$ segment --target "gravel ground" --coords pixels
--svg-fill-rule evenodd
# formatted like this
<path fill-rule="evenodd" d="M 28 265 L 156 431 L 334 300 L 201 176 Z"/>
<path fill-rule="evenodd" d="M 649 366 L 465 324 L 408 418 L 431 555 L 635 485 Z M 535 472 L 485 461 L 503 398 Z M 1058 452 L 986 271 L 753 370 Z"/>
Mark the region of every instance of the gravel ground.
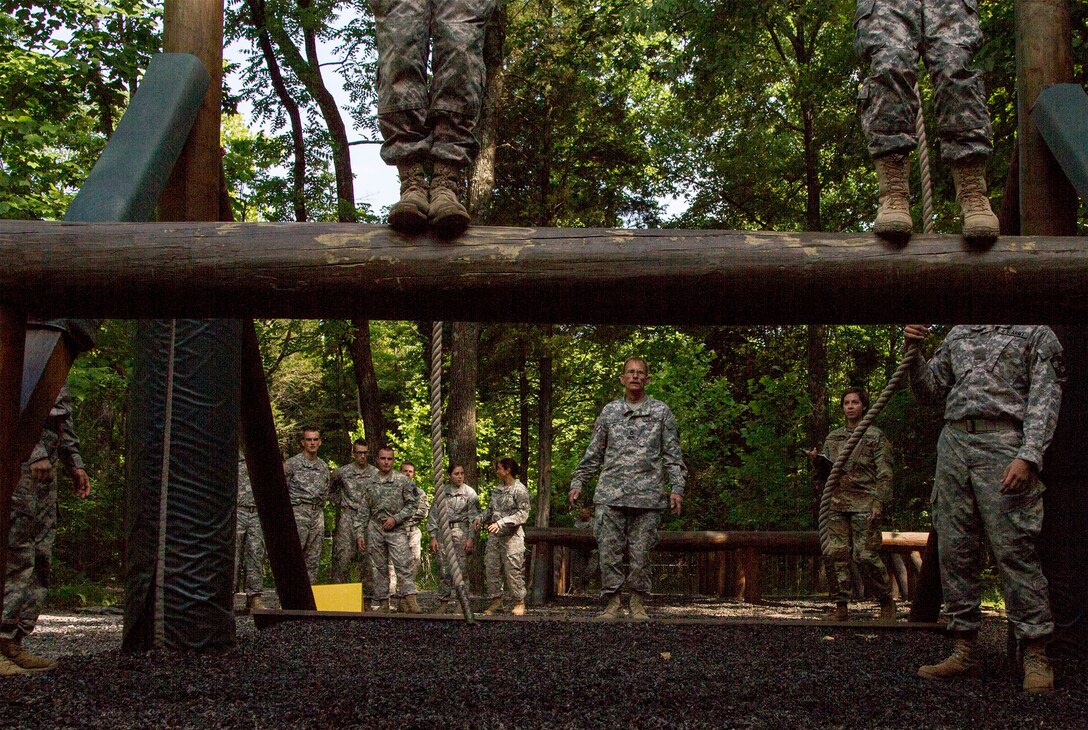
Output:
<path fill-rule="evenodd" d="M 0 682 L 0 726 L 5 727 L 514 727 L 926 727 L 1088 727 L 1088 665 L 1077 663 L 1062 665 L 1058 688 L 1050 697 L 1028 697 L 1019 691 L 1005 657 L 1005 623 L 1000 618 L 988 617 L 982 639 L 982 676 L 949 683 L 928 683 L 913 676 L 916 665 L 942 658 L 948 645 L 940 634 L 922 631 L 892 631 L 805 626 L 683 625 L 657 623 L 604 625 L 556 621 L 484 623 L 471 627 L 458 622 L 385 619 L 285 623 L 257 633 L 248 617 L 239 617 L 238 649 L 219 655 L 152 653 L 130 656 L 119 653 L 120 617 L 108 614 L 46 615 L 26 645 L 34 651 L 61 658 L 61 667 L 52 674 L 7 678 Z M 777 601 L 761 607 L 684 600 L 657 607 L 660 616 L 761 615 L 769 618 L 823 615 L 827 606 L 807 601 Z M 588 600 L 565 599 L 552 615 L 577 615 L 594 605 Z"/>

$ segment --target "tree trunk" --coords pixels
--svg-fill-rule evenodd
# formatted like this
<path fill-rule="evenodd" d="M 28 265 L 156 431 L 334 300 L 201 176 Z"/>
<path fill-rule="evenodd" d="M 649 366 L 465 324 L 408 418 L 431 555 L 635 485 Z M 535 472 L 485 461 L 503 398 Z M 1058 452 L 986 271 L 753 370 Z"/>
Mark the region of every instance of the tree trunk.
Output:
<path fill-rule="evenodd" d="M 523 337 L 520 343 L 519 374 L 519 398 L 520 428 L 519 461 L 527 475 L 529 458 L 529 432 L 530 424 L 529 401 L 529 384 L 527 370 L 527 343 Z"/>
<path fill-rule="evenodd" d="M 450 360 L 448 418 L 448 435 L 450 463 L 458 463 L 464 466 L 466 483 L 476 485 L 478 481 L 476 427 L 476 392 L 478 368 L 478 354 L 481 324 L 466 322 L 453 322 L 452 329 Z"/>
<path fill-rule="evenodd" d="M 539 364 L 540 389 L 538 405 L 538 482 L 535 526 L 547 527 L 550 521 L 551 489 L 552 434 L 553 418 L 552 404 L 553 398 L 553 362 L 547 341 L 552 331 L 552 325 L 545 325 L 544 330 L 544 341 Z M 552 595 L 553 549 L 549 543 L 534 546 L 532 600 L 536 606 L 545 603 Z"/>
<path fill-rule="evenodd" d="M 354 375 L 357 388 L 359 413 L 364 425 L 365 436 L 371 446 L 370 452 L 375 455 L 378 447 L 387 444 L 387 427 L 381 408 L 380 395 L 373 363 L 369 320 L 353 319 L 351 322 L 354 335 L 350 347 L 353 360 Z"/>
<path fill-rule="evenodd" d="M 827 325 L 807 325 L 807 387 L 812 410 L 806 425 L 806 434 L 809 446 L 820 448 L 829 431 L 828 395 L 827 388 L 828 369 L 827 352 Z M 818 480 L 812 479 L 812 499 L 810 504 L 812 523 L 818 527 L 820 504 L 824 485 Z M 815 591 L 820 583 L 820 568 L 824 561 L 813 560 L 808 578 L 810 591 Z"/>
<path fill-rule="evenodd" d="M 504 47 L 508 17 L 505 4 L 500 2 L 492 14 L 485 29 L 484 54 L 486 81 L 481 112 L 475 133 L 480 142 L 480 149 L 471 176 L 468 199 L 468 209 L 481 222 L 489 221 L 489 205 L 493 194 L 498 136 L 496 117 L 498 105 L 503 93 L 504 81 Z"/>

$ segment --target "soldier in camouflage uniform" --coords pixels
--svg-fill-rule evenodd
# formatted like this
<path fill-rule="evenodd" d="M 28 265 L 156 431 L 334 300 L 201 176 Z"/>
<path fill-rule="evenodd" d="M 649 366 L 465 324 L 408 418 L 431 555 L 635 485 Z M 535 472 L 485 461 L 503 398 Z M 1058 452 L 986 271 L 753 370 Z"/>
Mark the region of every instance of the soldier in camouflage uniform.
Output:
<path fill-rule="evenodd" d="M 330 471 L 326 463 L 316 455 L 321 444 L 319 429 L 306 427 L 301 432 L 302 452 L 288 459 L 284 464 L 291 502 L 311 585 L 315 582 L 324 541 L 325 524 L 323 507 L 328 495 L 330 482 Z"/>
<path fill-rule="evenodd" d="M 831 496 L 830 512 L 828 516 L 829 554 L 834 579 L 833 598 L 836 603 L 834 620 L 845 621 L 848 617 L 848 601 L 852 584 L 851 559 L 856 566 L 869 594 L 877 599 L 881 608 L 881 620 L 892 621 L 895 617 L 895 607 L 886 570 L 879 555 L 882 544 L 881 520 L 884 506 L 890 504 L 892 497 L 892 452 L 890 442 L 876 426 L 870 426 L 844 466 L 843 472 Z M 846 424 L 828 434 L 823 447 L 824 453 L 833 464 L 870 405 L 868 397 L 861 388 L 848 388 L 841 398 Z M 815 459 L 816 453 L 814 449 L 809 455 Z"/>
<path fill-rule="evenodd" d="M 466 555 L 472 553 L 474 546 L 472 524 L 480 515 L 478 495 L 472 487 L 464 483 L 465 471 L 461 464 L 452 464 L 448 471 L 451 482 L 441 487 L 446 510 L 447 524 L 454 551 L 463 576 L 467 575 Z M 451 603 L 453 588 L 451 573 L 447 564 L 445 552 L 439 540 L 439 521 L 440 521 L 437 495 L 429 511 L 427 527 L 431 537 L 431 552 L 437 555 L 439 561 L 440 583 L 438 590 L 438 613 L 445 613 L 448 608 L 456 612 L 457 606 L 455 602 Z"/>
<path fill-rule="evenodd" d="M 1053 629 L 1048 590 L 1035 545 L 1043 520 L 1043 484 L 1038 480 L 1045 452 L 1054 433 L 1061 399 L 1062 347 L 1050 328 L 1041 326 L 979 325 L 953 327 L 928 364 L 918 357 L 912 372 L 912 384 L 917 395 L 944 400 L 946 424 L 938 441 L 932 515 L 938 538 L 941 579 L 949 628 L 955 640 L 952 654 L 941 663 L 920 667 L 918 676 L 938 680 L 963 674 L 976 666 L 975 646 L 980 620 L 981 573 L 984 539 L 991 550 L 1002 581 L 1007 615 L 1016 635 L 1024 646 L 1024 690 L 1045 693 L 1053 688 L 1053 674 L 1044 649 Z M 923 341 L 929 329 L 922 325 L 908 325 L 905 331 L 906 341 Z"/>
<path fill-rule="evenodd" d="M 56 533 L 57 507 L 57 482 L 54 466 L 59 459 L 63 462 L 80 498 L 86 498 L 90 492 L 90 482 L 79 452 L 79 440 L 74 431 L 71 399 L 65 386 L 61 391 L 47 419 L 39 441 L 28 460 L 22 464 L 20 478 L 13 493 L 2 617 L 0 624 L 0 676 L 49 671 L 58 666 L 55 661 L 30 654 L 22 646 L 22 639 L 33 631 L 47 596 L 52 549 Z"/>
<path fill-rule="evenodd" d="M 352 462 L 336 470 L 332 478 L 332 494 L 337 499 L 339 508 L 333 542 L 332 582 L 343 583 L 349 580 L 351 564 L 358 558 L 363 558 L 359 573 L 361 582 L 369 583 L 369 570 L 366 566 L 366 556 L 358 547 L 358 538 L 363 535 L 355 533 L 358 512 L 367 481 L 377 475 L 377 469 L 368 462 L 368 446 L 365 440 L 360 438 L 355 440 L 352 446 Z"/>
<path fill-rule="evenodd" d="M 981 73 L 971 65 L 982 41 L 976 0 L 857 0 L 855 48 L 870 70 L 859 91 L 859 114 L 878 173 L 880 204 L 873 232 L 899 243 L 909 239 L 912 228 L 909 195 L 910 152 L 917 146 L 916 119 L 919 108 L 916 73 L 920 51 L 931 76 L 942 157 L 950 162 L 963 216 L 963 235 L 970 243 L 991 243 L 998 235 L 998 221 L 989 204 L 985 178 L 986 162 L 993 152 L 991 126 Z"/>
<path fill-rule="evenodd" d="M 386 446 L 378 449 L 376 464 L 378 472 L 367 484 L 357 515 L 356 531 L 360 536 L 357 544 L 361 550 L 366 550 L 373 567 L 373 610 L 380 613 L 388 610 L 389 588 L 388 568 L 391 562 L 396 575 L 397 586 L 394 598 L 398 599 L 400 612 L 421 613 L 417 600 L 414 570 L 415 561 L 410 550 L 408 521 L 417 510 L 420 491 L 416 485 L 401 473 L 393 471 L 393 449 Z"/>
<path fill-rule="evenodd" d="M 649 556 L 657 541 L 662 509 L 669 506 L 674 514 L 680 515 L 686 476 L 676 420 L 666 404 L 647 395 L 644 387 L 651 381 L 647 364 L 642 358 L 630 358 L 624 364 L 620 381 L 625 387 L 624 397 L 607 404 L 596 421 L 592 438 L 585 454 L 573 474 L 569 497 L 572 505 L 576 503 L 585 484 L 600 470 L 594 501 L 597 506 L 597 538 L 601 571 L 602 595 L 608 599 L 607 608 L 596 619 L 604 621 L 616 620 L 620 610 L 620 592 L 624 584 L 623 561 L 625 548 L 629 557 L 627 583 L 631 591 L 630 612 L 634 620 L 649 620 L 644 603 L 651 590 Z M 664 488 L 667 478 L 669 491 Z"/>
<path fill-rule="evenodd" d="M 485 526 L 489 534 L 485 555 L 485 571 L 489 603 L 483 614 L 492 615 L 503 610 L 503 587 L 505 578 L 506 595 L 512 600 L 511 614 L 518 616 L 526 614 L 525 600 L 524 563 L 525 546 L 523 524 L 528 520 L 530 509 L 530 495 L 525 485 L 518 478 L 521 469 L 513 458 L 503 458 L 496 464 L 495 471 L 501 483 L 491 490 L 488 506 L 473 524 L 473 531 L 479 531 L 481 525 Z"/>
<path fill-rule="evenodd" d="M 240 574 L 244 579 L 244 589 L 246 596 L 246 606 L 250 611 L 262 608 L 261 597 L 263 590 L 263 569 L 265 557 L 265 548 L 251 483 L 244 455 L 239 452 L 238 473 L 238 488 L 236 518 L 236 546 L 234 587 L 238 586 Z"/>
<path fill-rule="evenodd" d="M 389 224 L 398 231 L 417 234 L 430 223 L 443 236 L 457 236 L 469 226 L 470 218 L 459 198 L 463 196 L 465 172 L 479 149 L 473 133 L 480 111 L 486 74 L 482 54 L 485 25 L 494 7 L 494 0 L 376 0 L 374 6 L 378 57 L 377 108 L 380 128 L 384 141 L 380 154 L 386 163 L 397 166 L 401 185 L 401 199 L 390 210 Z M 426 178 L 426 166 L 433 166 L 429 184 Z M 432 74 L 428 81 L 428 55 Z"/>

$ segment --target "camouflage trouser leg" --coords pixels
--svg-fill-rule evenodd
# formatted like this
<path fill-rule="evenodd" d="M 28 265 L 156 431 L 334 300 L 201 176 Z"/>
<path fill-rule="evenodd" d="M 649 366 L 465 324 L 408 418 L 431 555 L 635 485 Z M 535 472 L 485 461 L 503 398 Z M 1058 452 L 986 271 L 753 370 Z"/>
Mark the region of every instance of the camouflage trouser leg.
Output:
<path fill-rule="evenodd" d="M 981 74 L 970 67 L 982 40 L 977 11 L 977 0 L 858 0 L 855 22 L 856 31 L 855 48 L 871 72 L 859 89 L 859 115 L 868 140 L 869 153 L 874 157 L 912 150 L 917 144 L 916 124 L 919 102 L 915 90 L 920 48 L 933 82 L 935 107 L 943 157 L 948 160 L 992 154 L 991 128 Z"/>
<path fill-rule="evenodd" d="M 18 639 L 32 632 L 47 597 L 52 549 L 56 532 L 57 479 L 39 483 L 31 477 L 28 468 L 24 466 L 22 474 L 13 494 L 11 521 L 8 539 L 8 554 L 0 638 Z"/>
<path fill-rule="evenodd" d="M 889 579 L 879 554 L 882 544 L 882 535 L 879 529 L 870 526 L 870 513 L 833 511 L 829 514 L 827 526 L 829 538 L 829 559 L 833 567 L 835 583 L 831 598 L 836 602 L 847 602 L 850 597 L 852 584 L 851 561 L 855 565 L 871 597 L 879 601 L 887 600 L 891 594 Z"/>
<path fill-rule="evenodd" d="M 385 601 L 389 598 L 390 583 L 389 579 L 390 565 L 386 543 L 386 538 L 390 533 L 383 531 L 378 523 L 372 521 L 367 524 L 365 541 L 367 554 L 372 572 L 372 582 L 373 586 L 372 597 L 375 602 L 380 603 Z"/>
<path fill-rule="evenodd" d="M 335 583 L 346 583 L 350 578 L 350 570 L 352 565 L 360 555 L 357 543 L 358 536 L 354 527 L 354 521 L 358 511 L 352 508 L 341 506 L 339 512 L 333 538 L 331 580 Z M 365 567 L 360 567 L 360 580 L 365 581 Z"/>
<path fill-rule="evenodd" d="M 649 593 L 651 589 L 651 577 L 649 569 L 649 556 L 657 543 L 661 514 L 660 510 L 609 506 L 603 505 L 598 508 L 599 523 L 596 530 L 601 571 L 602 594 L 607 596 L 620 591 L 624 584 L 623 559 L 626 548 L 628 559 L 627 584 L 630 590 L 641 593 Z"/>
<path fill-rule="evenodd" d="M 1002 472 L 1016 456 L 1022 437 L 1017 431 L 970 434 L 946 427 L 940 435 L 934 491 L 933 523 L 938 535 L 939 557 L 946 612 L 950 630 L 976 630 L 980 622 L 982 540 L 987 537 L 1002 581 L 1007 615 L 1017 636 L 1022 639 L 1049 636 L 1053 630 L 1047 583 L 1042 571 L 1035 545 L 1043 520 L 1043 485 L 1039 483 L 1021 495 L 1000 494 Z"/>
<path fill-rule="evenodd" d="M 425 124 L 429 100 L 426 65 L 429 48 L 429 26 L 432 20 L 429 0 L 372 0 L 371 5 L 375 16 L 378 59 L 377 76 L 377 108 L 380 129 L 384 140 L 380 156 L 388 164 L 421 160 L 427 157 L 430 147 L 429 134 Z"/>
<path fill-rule="evenodd" d="M 476 155 L 479 145 L 473 133 L 481 106 L 485 81 L 483 54 L 484 29 L 494 7 L 494 0 L 433 0 L 434 12 L 432 62 L 433 71 L 430 122 L 433 127 L 431 155 L 434 159 L 449 162 L 463 167 L 469 165 Z"/>
<path fill-rule="evenodd" d="M 320 505 L 310 504 L 292 505 L 309 579 L 312 585 L 316 580 L 320 558 L 323 546 L 324 534 L 324 514 Z"/>
<path fill-rule="evenodd" d="M 237 511 L 235 588 L 241 576 L 244 580 L 244 591 L 247 596 L 261 595 L 263 588 L 263 568 L 265 556 L 265 547 L 256 508 L 252 507 L 238 507 Z"/>
<path fill-rule="evenodd" d="M 437 593 L 439 597 L 444 600 L 450 599 L 453 593 L 452 579 L 446 559 L 444 548 L 440 542 L 438 553 L 440 581 Z M 465 547 L 467 533 L 460 527 L 450 527 L 449 532 L 458 563 L 461 570 L 462 576 L 467 576 L 467 569 Z"/>
<path fill-rule="evenodd" d="M 505 579 L 506 597 L 515 602 L 520 602 L 524 600 L 526 593 L 524 577 L 524 533 L 520 526 L 514 535 L 489 535 L 485 556 L 485 568 L 488 598 L 492 600 L 503 596 L 503 585 Z"/>
<path fill-rule="evenodd" d="M 420 563 L 422 556 L 422 533 L 420 527 L 416 525 L 410 528 L 408 536 L 409 545 L 413 561 L 411 569 L 411 573 L 413 577 L 417 576 Z"/>

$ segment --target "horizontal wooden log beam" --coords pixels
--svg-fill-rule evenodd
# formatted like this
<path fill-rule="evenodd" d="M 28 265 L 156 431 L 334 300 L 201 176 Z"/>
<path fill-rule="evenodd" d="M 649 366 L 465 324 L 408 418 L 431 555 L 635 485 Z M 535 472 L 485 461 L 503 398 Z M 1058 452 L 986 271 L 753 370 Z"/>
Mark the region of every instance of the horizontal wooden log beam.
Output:
<path fill-rule="evenodd" d="M 1081 238 L 1001 238 L 989 252 L 969 251 L 958 236 L 918 236 L 904 249 L 895 249 L 867 234 L 745 232 L 720 231 L 474 228 L 457 241 L 402 237 L 381 226 L 337 224 L 98 223 L 0 221 L 0 300 L 42 316 L 115 317 L 273 317 L 663 324 L 882 323 L 908 321 L 975 323 L 1082 322 L 1088 320 L 1088 241 Z"/>
<path fill-rule="evenodd" d="M 696 552 L 716 550 L 755 549 L 762 553 L 819 555 L 820 551 L 819 537 L 816 531 L 660 531 L 656 550 L 670 552 Z M 591 531 L 565 528 L 535 528 L 525 527 L 526 543 L 547 543 L 571 547 L 591 549 L 597 544 Z M 929 535 L 923 532 L 883 532 L 882 549 L 905 554 L 925 549 Z"/>

